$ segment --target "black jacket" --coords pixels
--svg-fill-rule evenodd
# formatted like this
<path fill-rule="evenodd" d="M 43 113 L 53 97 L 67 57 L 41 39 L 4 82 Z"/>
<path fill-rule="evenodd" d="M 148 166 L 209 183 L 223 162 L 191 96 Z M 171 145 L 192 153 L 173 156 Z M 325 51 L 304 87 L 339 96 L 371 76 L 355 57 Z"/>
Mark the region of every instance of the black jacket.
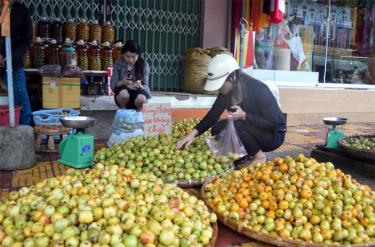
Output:
<path fill-rule="evenodd" d="M 11 11 L 11 19 L 10 17 L 11 25 L 11 36 L 12 50 L 13 70 L 23 66 L 23 57 L 30 46 L 32 41 L 33 35 L 33 31 L 32 20 L 28 9 L 23 3 L 16 2 L 12 4 Z M 5 38 L 1 36 L 1 55 L 5 58 L 6 54 L 5 49 Z"/>
<path fill-rule="evenodd" d="M 286 123 L 284 115 L 280 109 L 275 98 L 267 85 L 257 80 L 241 74 L 241 76 L 243 83 L 243 101 L 239 105 L 246 113 L 246 123 L 255 127 L 273 132 L 274 131 L 279 131 L 284 132 L 286 127 Z M 232 105 L 231 100 L 232 96 L 231 93 L 224 95 L 219 93 L 219 94 L 212 107 L 205 117 L 202 120 L 195 128 L 198 130 L 199 135 L 203 133 L 216 123 L 225 109 L 229 110 Z"/>

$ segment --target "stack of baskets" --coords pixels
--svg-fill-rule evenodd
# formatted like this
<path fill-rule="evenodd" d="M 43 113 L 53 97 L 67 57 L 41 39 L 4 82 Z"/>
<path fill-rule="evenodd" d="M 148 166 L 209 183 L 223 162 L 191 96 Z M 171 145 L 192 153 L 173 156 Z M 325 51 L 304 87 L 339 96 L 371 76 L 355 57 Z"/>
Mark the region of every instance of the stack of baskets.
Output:
<path fill-rule="evenodd" d="M 61 132 L 66 129 L 61 125 L 60 118 L 66 116 L 78 116 L 81 112 L 72 108 L 58 108 L 56 109 L 52 109 L 42 110 L 36 111 L 32 113 L 35 126 L 34 133 L 38 135 L 35 131 L 45 133 Z M 53 139 L 56 141 L 61 141 L 61 135 L 53 135 Z M 46 135 L 41 135 L 40 137 L 35 138 L 44 141 L 49 137 Z M 68 132 L 69 133 L 70 129 Z"/>
<path fill-rule="evenodd" d="M 32 113 L 34 122 L 36 126 L 50 125 L 57 126 L 61 126 L 60 118 L 66 116 L 78 116 L 81 112 L 72 108 L 59 108 L 57 109 L 52 109 L 42 110 L 36 111 Z"/>

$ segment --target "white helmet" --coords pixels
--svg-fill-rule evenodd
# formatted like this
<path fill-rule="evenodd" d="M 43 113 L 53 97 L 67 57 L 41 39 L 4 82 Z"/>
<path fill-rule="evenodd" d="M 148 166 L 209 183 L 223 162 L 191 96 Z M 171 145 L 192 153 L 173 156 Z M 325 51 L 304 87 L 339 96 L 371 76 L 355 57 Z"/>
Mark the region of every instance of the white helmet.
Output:
<path fill-rule="evenodd" d="M 209 91 L 215 91 L 220 89 L 223 85 L 230 74 L 234 71 L 240 68 L 237 62 L 234 58 L 234 57 L 228 54 L 219 54 L 214 57 L 211 60 L 208 65 L 208 77 L 205 85 L 204 90 Z"/>

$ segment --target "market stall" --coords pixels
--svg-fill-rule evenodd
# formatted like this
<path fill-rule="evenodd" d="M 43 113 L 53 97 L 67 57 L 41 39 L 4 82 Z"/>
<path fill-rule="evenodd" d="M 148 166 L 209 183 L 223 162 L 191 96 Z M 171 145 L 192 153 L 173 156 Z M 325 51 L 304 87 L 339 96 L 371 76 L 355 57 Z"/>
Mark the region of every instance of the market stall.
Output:
<path fill-rule="evenodd" d="M 146 247 L 203 246 L 213 247 L 229 241 L 234 245 L 247 242 L 255 246 L 307 246 L 318 247 L 330 245 L 339 246 L 375 246 L 375 192 L 369 186 L 361 184 L 326 160 L 318 160 L 302 155 L 279 157 L 263 162 L 250 163 L 239 149 L 243 147 L 236 132 L 232 135 L 225 131 L 214 137 L 207 133 L 196 138 L 189 148 L 177 149 L 176 142 L 192 131 L 200 119 L 185 119 L 172 122 L 169 104 L 160 104 L 154 108 L 146 105 L 142 112 L 123 108 L 117 111 L 113 121 L 113 132 L 107 147 L 95 149 L 94 137 L 85 130 L 100 121 L 90 117 L 78 116 L 80 112 L 71 108 L 80 107 L 81 83 L 90 76 L 106 78 L 113 63 L 114 48 L 122 48 L 120 44 L 114 46 L 114 28 L 108 23 L 101 27 L 95 20 L 89 26 L 87 20 L 81 20 L 77 26 L 70 20 L 64 23 L 56 18 L 52 23 L 42 17 L 37 26 L 37 37 L 24 62 L 29 74 L 41 73 L 43 107 L 60 109 L 33 112 L 38 136 L 37 145 L 45 141 L 49 152 L 59 152 L 59 165 L 63 164 L 66 170 L 59 176 L 53 175 L 29 185 L 20 187 L 0 199 L 0 245 L 5 247 L 88 246 Z M 374 136 L 348 137 L 336 126 L 346 124 L 347 118 L 326 118 L 325 123 L 333 126 L 328 130 L 324 147 L 337 153 L 343 151 L 356 158 L 374 159 Z M 187 84 L 200 93 L 203 89 L 202 84 L 208 61 L 217 53 L 229 53 L 224 49 L 208 50 L 196 48 L 187 51 L 188 68 L 193 71 L 195 85 Z M 285 10 L 282 5 L 282 1 L 276 1 L 273 9 L 267 12 L 262 5 L 252 4 L 249 19 L 256 30 L 266 26 L 268 17 L 274 23 L 282 23 Z M 238 18 L 238 40 L 236 56 L 241 67 L 253 64 L 251 47 L 246 47 L 243 40 L 250 39 L 247 20 Z M 292 53 L 289 48 L 278 47 L 274 50 L 278 68 L 290 69 Z M 109 87 L 100 83 L 91 90 L 96 94 L 105 92 Z M 12 89 L 10 85 L 10 123 L 14 126 Z M 251 5 L 235 6 L 235 11 L 246 9 Z M 225 141 L 238 149 L 227 150 Z M 57 137 L 60 142 L 58 148 L 54 145 Z M 93 40 L 87 47 L 87 40 Z"/>

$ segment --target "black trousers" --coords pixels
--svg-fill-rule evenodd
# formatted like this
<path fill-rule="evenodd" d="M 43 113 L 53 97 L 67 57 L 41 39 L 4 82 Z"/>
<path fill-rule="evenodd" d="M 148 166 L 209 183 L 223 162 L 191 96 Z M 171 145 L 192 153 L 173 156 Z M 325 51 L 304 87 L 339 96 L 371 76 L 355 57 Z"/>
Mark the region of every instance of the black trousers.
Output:
<path fill-rule="evenodd" d="M 282 145 L 284 141 L 285 137 L 285 132 L 283 132 L 272 130 L 273 131 L 266 130 L 250 125 L 243 120 L 238 120 L 234 122 L 237 133 L 245 148 L 249 156 L 254 156 L 257 152 L 261 150 L 265 152 L 273 151 Z M 225 128 L 227 124 L 227 120 L 223 120 L 218 122 L 213 126 L 210 133 L 214 136 L 218 134 Z"/>

